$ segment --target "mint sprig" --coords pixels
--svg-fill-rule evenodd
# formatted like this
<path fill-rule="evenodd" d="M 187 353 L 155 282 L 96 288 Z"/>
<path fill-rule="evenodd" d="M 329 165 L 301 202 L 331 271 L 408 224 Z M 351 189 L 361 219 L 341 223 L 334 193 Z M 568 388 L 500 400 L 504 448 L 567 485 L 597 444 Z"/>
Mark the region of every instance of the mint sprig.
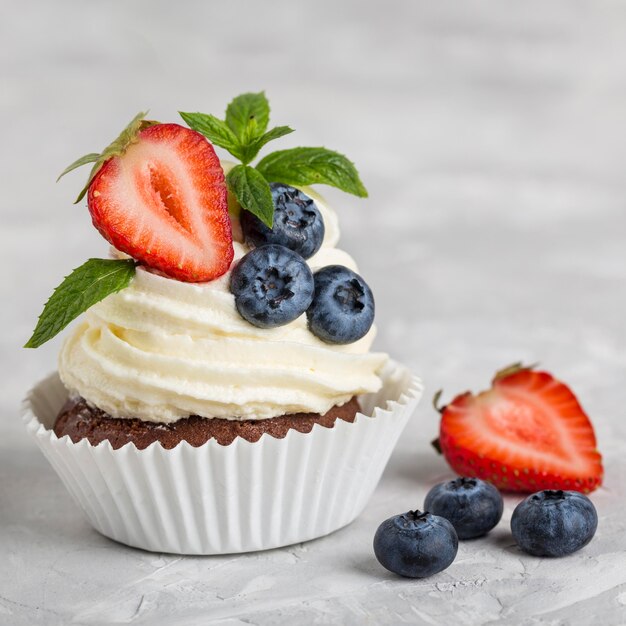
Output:
<path fill-rule="evenodd" d="M 237 198 L 241 206 L 245 208 L 256 216 L 270 228 L 273 226 L 273 219 L 274 207 L 272 199 L 271 190 L 268 182 L 255 168 L 243 164 L 236 166 L 229 171 L 226 178 L 228 186 Z"/>
<path fill-rule="evenodd" d="M 135 141 L 140 130 L 148 126 L 156 124 L 157 122 L 144 120 L 148 112 L 139 112 L 131 121 L 114 141 L 110 144 L 100 153 L 90 153 L 76 160 L 63 171 L 57 179 L 57 183 L 66 174 L 83 165 L 90 163 L 95 163 L 90 173 L 86 184 L 82 189 L 74 203 L 75 205 L 82 200 L 95 176 L 102 167 L 106 161 L 113 157 L 122 155 L 131 144 Z"/>
<path fill-rule="evenodd" d="M 262 135 L 268 128 L 270 108 L 269 103 L 263 91 L 259 93 L 245 93 L 233 99 L 227 106 L 225 119 L 226 123 L 237 137 L 241 143 L 245 145 L 253 139 Z"/>
<path fill-rule="evenodd" d="M 367 197 L 367 192 L 353 163 L 340 153 L 324 148 L 301 147 L 269 153 L 254 168 L 249 165 L 267 143 L 294 132 L 289 126 L 277 126 L 268 131 L 270 107 L 264 92 L 243 94 L 233 99 L 227 107 L 224 121 L 210 114 L 183 112 L 179 113 L 189 127 L 201 133 L 216 145 L 226 150 L 241 162 L 227 176 L 228 189 L 234 194 L 242 208 L 252 213 L 271 228 L 273 224 L 274 209 L 269 182 L 280 182 L 295 186 L 306 186 L 314 184 L 326 184 L 360 197 Z"/>
<path fill-rule="evenodd" d="M 265 93 L 248 93 L 238 96 L 229 103 L 224 121 L 212 115 L 203 113 L 179 112 L 184 121 L 194 130 L 201 133 L 213 143 L 225 149 L 247 166 L 257 155 L 261 148 L 269 142 L 294 131 L 287 126 L 279 126 L 267 131 L 270 109 Z"/>
<path fill-rule="evenodd" d="M 359 197 L 367 197 L 367 191 L 360 179 L 354 164 L 341 154 L 322 147 L 299 147 L 291 149 L 273 152 L 262 159 L 256 166 L 257 170 L 270 182 L 280 182 L 291 185 L 299 186 L 319 183 L 333 186 Z"/>
<path fill-rule="evenodd" d="M 37 348 L 55 336 L 79 315 L 110 294 L 120 291 L 129 285 L 135 273 L 135 261 L 131 259 L 119 260 L 112 260 L 92 258 L 76 269 L 56 288 L 44 307 L 33 334 L 24 347 L 29 348 Z"/>
<path fill-rule="evenodd" d="M 214 144 L 219 146 L 225 149 L 241 161 L 240 143 L 237 137 L 226 123 L 212 115 L 201 113 L 194 113 L 178 112 L 190 128 L 202 134 Z"/>
<path fill-rule="evenodd" d="M 269 142 L 294 132 L 289 126 L 278 126 L 265 133 L 250 140 L 248 144 L 244 148 L 242 161 L 246 164 L 250 163 L 257 155 L 261 148 Z"/>

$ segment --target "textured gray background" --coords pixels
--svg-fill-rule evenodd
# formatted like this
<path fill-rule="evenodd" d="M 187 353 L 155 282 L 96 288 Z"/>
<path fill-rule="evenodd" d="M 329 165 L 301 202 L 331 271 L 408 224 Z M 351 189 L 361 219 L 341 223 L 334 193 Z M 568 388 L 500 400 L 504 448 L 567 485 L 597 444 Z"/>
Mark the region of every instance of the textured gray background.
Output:
<path fill-rule="evenodd" d="M 4 295 L 0 309 L 0 624 L 232 624 L 351 623 L 488 624 L 492 623 L 615 624 L 626 623 L 626 419 L 626 294 L 626 3 L 607 0 L 444 1 L 172 2 L 3 1 L 0 23 L 1 277 Z M 77 156 L 103 147 L 136 112 L 148 106 L 154 119 L 176 120 L 176 110 L 221 112 L 232 95 L 265 88 L 273 106 L 273 121 L 298 129 L 281 146 L 325 144 L 354 158 L 371 193 L 366 202 L 332 191 L 326 194 L 341 214 L 344 247 L 356 256 L 378 299 L 379 346 L 423 376 L 430 394 L 441 386 L 449 393 L 484 387 L 495 369 L 514 360 L 538 361 L 570 383 L 593 418 L 606 464 L 605 487 L 592 496 L 601 517 L 598 535 L 584 551 L 563 560 L 541 560 L 522 555 L 506 530 L 516 498 L 508 498 L 503 523 L 490 537 L 462 544 L 457 560 L 445 573 L 423 581 L 400 580 L 382 570 L 372 556 L 371 539 L 378 523 L 391 514 L 419 506 L 429 485 L 450 474 L 426 443 L 437 433 L 437 417 L 426 400 L 413 418 L 369 507 L 353 525 L 327 538 L 280 551 L 226 558 L 179 558 L 149 554 L 118 546 L 92 531 L 24 431 L 18 417 L 19 398 L 34 381 L 54 368 L 59 339 L 36 351 L 21 350 L 45 299 L 63 275 L 90 256 L 106 255 L 106 245 L 90 225 L 85 207 L 70 204 L 87 172 L 76 173 L 55 186 L 56 174 Z"/>

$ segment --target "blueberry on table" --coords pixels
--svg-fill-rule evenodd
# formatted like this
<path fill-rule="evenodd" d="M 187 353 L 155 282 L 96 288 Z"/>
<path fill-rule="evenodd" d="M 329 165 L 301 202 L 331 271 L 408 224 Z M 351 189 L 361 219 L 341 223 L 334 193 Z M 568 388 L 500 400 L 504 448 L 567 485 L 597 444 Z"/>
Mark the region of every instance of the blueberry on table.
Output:
<path fill-rule="evenodd" d="M 521 549 L 534 556 L 547 556 L 556 557 L 568 555 L 580 549 L 589 543 L 596 531 L 598 521 L 596 509 L 588 497 L 577 491 L 545 490 L 531 495 L 521 502 L 514 510 L 511 521 L 512 534 Z"/>
<path fill-rule="evenodd" d="M 255 326 L 262 328 L 272 328 L 286 324 L 294 320 L 304 313 L 311 304 L 314 290 L 314 280 L 310 269 L 301 256 L 285 247 L 277 245 L 266 245 L 255 249 L 246 254 L 237 264 L 232 272 L 230 288 L 235 298 L 235 305 L 241 316 Z"/>
<path fill-rule="evenodd" d="M 353 343 L 367 334 L 373 324 L 375 309 L 372 291 L 360 275 L 341 265 L 329 265 L 314 273 L 315 288 L 313 301 L 307 312 L 309 328 L 312 333 L 325 342 L 336 344 L 346 344 Z"/>
<path fill-rule="evenodd" d="M 423 508 L 433 514 L 446 518 L 454 527 L 459 539 L 469 539 L 484 535 L 497 525 L 503 514 L 503 500 L 499 491 L 491 484 L 477 478 L 469 478 L 461 477 L 453 480 L 435 485 L 427 494 Z"/>
<path fill-rule="evenodd" d="M 268 244 L 276 244 L 284 246 L 296 252 L 306 259 L 314 255 L 320 248 L 324 239 L 325 229 L 323 218 L 313 199 L 308 196 L 298 189 L 281 183 L 270 183 L 270 187 L 274 206 L 274 226 L 270 228 L 254 215 L 244 210 L 241 214 L 241 225 L 246 243 L 252 247 L 256 247 Z"/>
<path fill-rule="evenodd" d="M 374 551 L 377 559 L 387 570 L 405 577 L 420 578 L 428 577 L 445 569 L 454 561 L 458 548 L 458 538 L 452 525 L 444 518 L 426 512 L 410 511 L 409 512 L 389 518 L 378 527 L 374 539 Z"/>

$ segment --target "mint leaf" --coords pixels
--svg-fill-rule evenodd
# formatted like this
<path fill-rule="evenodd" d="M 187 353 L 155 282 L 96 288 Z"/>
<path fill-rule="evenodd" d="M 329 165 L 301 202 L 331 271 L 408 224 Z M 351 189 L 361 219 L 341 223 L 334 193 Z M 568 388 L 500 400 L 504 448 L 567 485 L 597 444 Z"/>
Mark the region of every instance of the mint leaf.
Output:
<path fill-rule="evenodd" d="M 266 131 L 269 120 L 269 114 L 270 110 L 268 101 L 264 93 L 249 93 L 243 94 L 233 99 L 229 104 L 226 111 L 226 123 L 232 131 L 237 137 L 240 143 L 244 145 L 252 139 L 261 135 Z"/>
<path fill-rule="evenodd" d="M 277 182 L 298 186 L 316 184 L 327 184 L 360 197 L 367 197 L 367 191 L 364 186 L 353 163 L 344 156 L 338 153 L 322 147 L 317 148 L 299 147 L 275 152 L 264 157 L 255 167 L 268 181 Z"/>
<path fill-rule="evenodd" d="M 241 144 L 245 147 L 249 146 L 252 142 L 262 134 L 258 129 L 258 124 L 255 118 L 248 119 L 248 121 L 246 126 L 243 131 L 243 135 L 241 138 Z"/>
<path fill-rule="evenodd" d="M 229 189 L 233 192 L 242 208 L 252 213 L 262 221 L 271 229 L 273 225 L 273 221 L 274 207 L 270 188 L 269 184 L 261 174 L 252 167 L 245 165 L 237 165 L 228 173 L 226 178 Z"/>
<path fill-rule="evenodd" d="M 185 112 L 178 112 L 190 128 L 199 132 L 214 144 L 219 146 L 225 149 L 238 159 L 241 159 L 241 148 L 238 139 L 228 125 L 223 121 L 214 116 L 209 114 Z"/>
<path fill-rule="evenodd" d="M 201 133 L 214 144 L 225 149 L 245 165 L 249 164 L 257 155 L 261 148 L 269 142 L 294 131 L 287 126 L 276 127 L 265 133 L 269 120 L 269 104 L 263 92 L 244 94 L 234 98 L 228 106 L 225 122 L 210 114 L 183 112 L 178 112 L 189 127 Z"/>
<path fill-rule="evenodd" d="M 270 141 L 274 140 L 291 133 L 295 130 L 287 126 L 279 126 L 273 128 L 257 139 L 255 143 L 259 144 L 259 149 Z"/>
<path fill-rule="evenodd" d="M 240 159 L 246 164 L 252 161 L 257 155 L 261 148 L 269 142 L 291 133 L 294 132 L 293 129 L 287 126 L 280 126 L 274 128 L 257 138 L 253 139 L 246 145 L 242 149 L 243 156 Z"/>
<path fill-rule="evenodd" d="M 106 297 L 128 286 L 135 273 L 135 261 L 131 259 L 123 260 L 94 259 L 89 260 L 71 273 L 55 290 L 44 307 L 32 336 L 24 347 L 31 348 L 37 348 L 55 336 L 73 320 L 93 305 Z"/>

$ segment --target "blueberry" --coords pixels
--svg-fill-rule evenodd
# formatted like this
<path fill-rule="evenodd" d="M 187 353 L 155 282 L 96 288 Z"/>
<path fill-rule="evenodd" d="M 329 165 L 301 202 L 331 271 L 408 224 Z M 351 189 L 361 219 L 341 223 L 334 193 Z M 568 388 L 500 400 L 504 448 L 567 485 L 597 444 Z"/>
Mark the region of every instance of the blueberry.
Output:
<path fill-rule="evenodd" d="M 576 491 L 544 490 L 531 495 L 521 502 L 514 510 L 511 521 L 512 533 L 520 548 L 531 555 L 559 557 L 575 552 L 589 543 L 596 531 L 598 521 L 596 509 L 590 500 L 584 495 Z"/>
<path fill-rule="evenodd" d="M 375 310 L 374 299 L 371 290 L 363 278 L 351 270 L 341 265 L 331 265 L 321 269 L 314 274 L 315 288 L 313 301 L 307 312 L 309 327 L 312 333 L 327 343 L 346 344 L 354 342 L 366 335 L 373 323 Z"/>
<path fill-rule="evenodd" d="M 306 259 L 314 255 L 320 248 L 324 238 L 325 228 L 323 219 L 314 201 L 300 190 L 281 183 L 270 183 L 274 207 L 274 223 L 271 229 L 250 212 L 243 210 L 241 216 L 241 224 L 246 243 L 252 247 L 256 247 L 267 244 L 276 244 L 284 246 L 296 252 Z"/>
<path fill-rule="evenodd" d="M 431 513 L 444 517 L 451 522 L 455 529 L 459 539 L 468 539 L 482 536 L 495 527 L 502 517 L 503 509 L 503 500 L 499 491 L 491 484 L 476 478 L 461 478 L 438 484 L 429 491 L 425 499 L 424 508 Z"/>
<path fill-rule="evenodd" d="M 246 254 L 236 265 L 231 276 L 230 288 L 235 298 L 236 307 L 241 316 L 255 326 L 262 328 L 272 328 L 289 323 L 304 313 L 312 302 L 314 283 L 312 272 L 300 255 L 282 246 L 276 245 L 266 245 L 255 249 Z"/>
<path fill-rule="evenodd" d="M 389 518 L 378 527 L 374 539 L 374 552 L 381 565 L 390 571 L 406 577 L 417 578 L 427 577 L 446 569 L 455 559 L 458 548 L 458 538 L 452 525 L 444 518 L 426 512 L 410 511 L 409 512 Z"/>

